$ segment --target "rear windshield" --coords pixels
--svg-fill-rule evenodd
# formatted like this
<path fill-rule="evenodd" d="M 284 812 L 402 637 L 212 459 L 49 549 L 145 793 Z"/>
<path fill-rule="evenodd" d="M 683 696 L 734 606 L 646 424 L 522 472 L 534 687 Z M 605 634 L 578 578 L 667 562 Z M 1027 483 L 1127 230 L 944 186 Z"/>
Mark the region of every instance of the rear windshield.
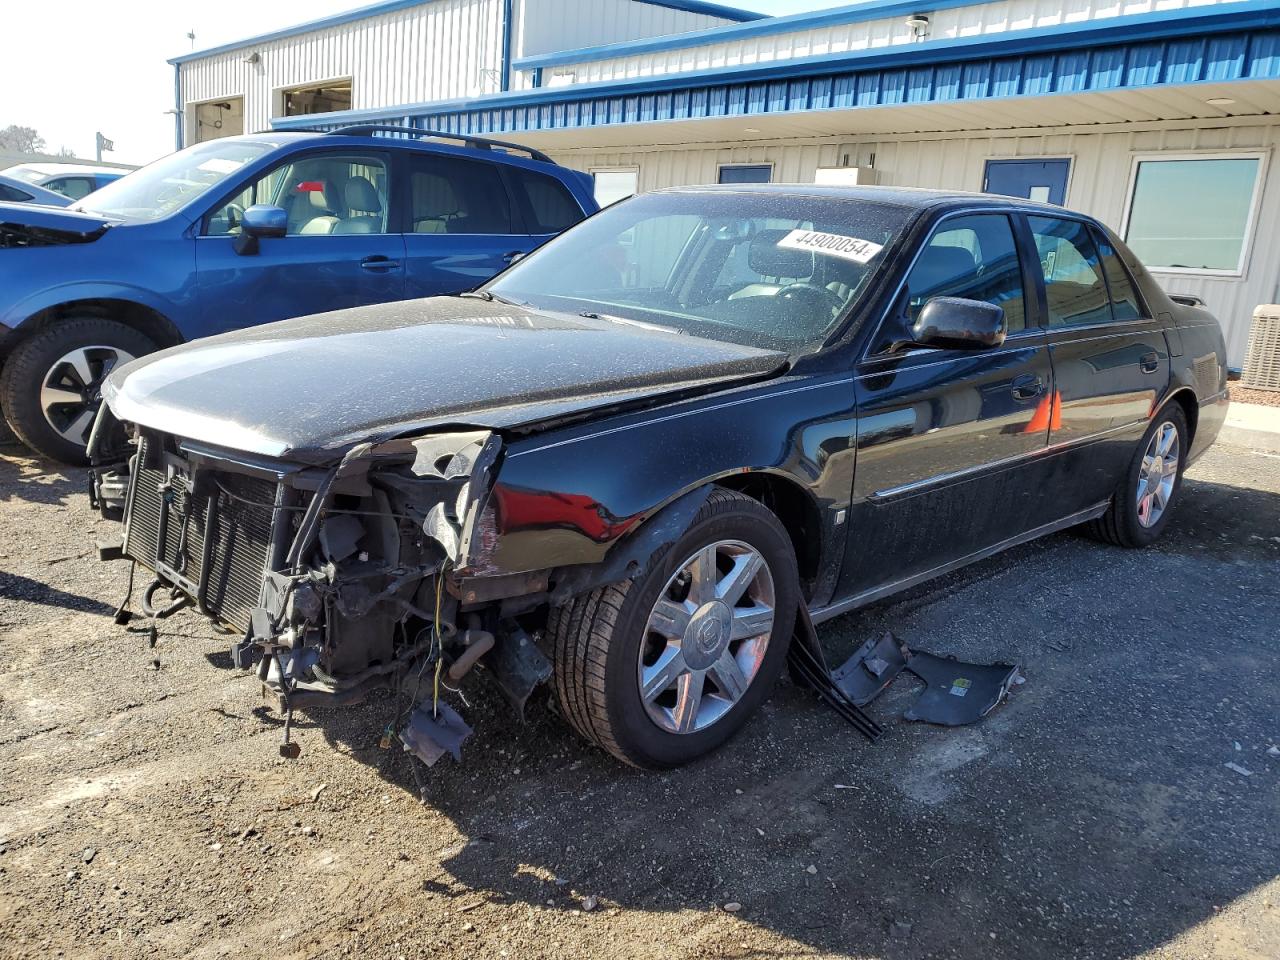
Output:
<path fill-rule="evenodd" d="M 885 259 L 887 250 L 910 218 L 908 209 L 871 201 L 779 195 L 690 191 L 646 195 L 617 203 L 552 241 L 493 281 L 486 289 L 504 300 L 547 310 L 599 316 L 624 322 L 646 323 L 683 333 L 794 353 L 819 344 L 866 290 Z"/>

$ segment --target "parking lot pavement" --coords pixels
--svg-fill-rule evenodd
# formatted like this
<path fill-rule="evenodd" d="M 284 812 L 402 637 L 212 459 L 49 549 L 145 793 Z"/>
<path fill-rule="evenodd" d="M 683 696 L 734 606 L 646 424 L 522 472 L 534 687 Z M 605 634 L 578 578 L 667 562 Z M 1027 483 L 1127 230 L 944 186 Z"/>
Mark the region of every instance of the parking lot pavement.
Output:
<path fill-rule="evenodd" d="M 1143 553 L 1106 548 L 1069 533 L 1026 546 L 821 628 L 833 652 L 885 628 L 923 649 L 1022 664 L 1027 681 L 981 725 L 954 730 L 900 722 L 913 694 L 904 678 L 872 709 L 889 731 L 871 746 L 804 692 L 786 683 L 733 743 L 704 762 L 660 776 L 627 769 L 576 741 L 544 705 L 521 728 L 487 692 L 472 693 L 475 736 L 460 767 L 444 763 L 430 774 L 430 803 L 419 806 L 404 759 L 377 746 L 395 703 L 383 698 L 352 711 L 303 717 L 299 761 L 278 758 L 279 719 L 252 680 L 229 670 L 228 641 L 193 616 L 175 616 L 154 651 L 106 616 L 123 591 L 124 569 L 91 560 L 89 542 L 111 526 L 90 520 L 77 475 L 9 455 L 0 470 L 0 956 L 245 956 L 693 958 L 697 957 L 1270 958 L 1280 957 L 1280 759 L 1267 753 L 1279 739 L 1280 455 L 1222 444 L 1191 471 L 1166 540 Z"/>

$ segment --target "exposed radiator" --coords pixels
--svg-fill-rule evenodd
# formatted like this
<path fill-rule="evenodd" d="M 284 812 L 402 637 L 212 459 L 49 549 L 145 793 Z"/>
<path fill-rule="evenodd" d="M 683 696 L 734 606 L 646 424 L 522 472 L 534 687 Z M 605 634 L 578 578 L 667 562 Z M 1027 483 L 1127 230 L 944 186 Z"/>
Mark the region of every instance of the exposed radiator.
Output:
<path fill-rule="evenodd" d="M 206 609 L 213 616 L 239 628 L 247 628 L 251 609 L 258 605 L 269 558 L 274 502 L 277 485 L 274 481 L 219 471 L 210 493 L 193 499 L 181 482 L 169 484 L 165 469 L 139 469 L 133 479 L 127 513 L 124 552 L 147 568 L 164 573 L 175 572 L 194 585 L 205 581 L 204 600 Z M 206 527 L 209 531 L 208 575 L 205 579 Z M 141 466 L 146 460 L 145 439 L 136 462 Z M 211 505 L 215 513 L 209 521 Z"/>
<path fill-rule="evenodd" d="M 1280 304 L 1265 304 L 1257 307 L 1254 312 L 1241 380 L 1242 386 L 1254 389 L 1280 391 Z"/>

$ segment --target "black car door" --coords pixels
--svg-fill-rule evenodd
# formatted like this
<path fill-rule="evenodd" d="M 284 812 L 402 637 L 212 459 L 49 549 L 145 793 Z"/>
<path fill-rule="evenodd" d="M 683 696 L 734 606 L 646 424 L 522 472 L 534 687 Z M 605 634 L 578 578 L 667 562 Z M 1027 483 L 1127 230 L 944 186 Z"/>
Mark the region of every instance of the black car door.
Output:
<path fill-rule="evenodd" d="M 1033 522 L 1034 485 L 1028 483 L 1028 463 L 1047 446 L 1052 371 L 1043 332 L 1025 321 L 1036 291 L 1024 265 L 1031 266 L 1027 249 L 1016 242 L 1011 216 L 1003 212 L 956 213 L 941 220 L 921 247 L 881 331 L 856 369 L 858 416 L 857 457 L 847 548 L 838 593 L 846 603 L 887 591 L 1023 533 Z M 969 350 L 894 347 L 892 330 L 905 330 L 927 300 L 941 295 L 993 302 L 1005 310 L 1006 338 L 1000 347 Z"/>
<path fill-rule="evenodd" d="M 1104 235 L 1082 220 L 1052 216 L 1027 216 L 1026 223 L 1040 262 L 1044 315 L 1055 382 L 1049 439 L 1055 455 L 1047 460 L 1042 482 L 1052 485 L 1056 497 L 1069 498 L 1076 509 L 1084 509 L 1110 498 L 1155 405 L 1168 387 L 1169 357 L 1161 323 L 1150 315 L 1126 269 Z"/>

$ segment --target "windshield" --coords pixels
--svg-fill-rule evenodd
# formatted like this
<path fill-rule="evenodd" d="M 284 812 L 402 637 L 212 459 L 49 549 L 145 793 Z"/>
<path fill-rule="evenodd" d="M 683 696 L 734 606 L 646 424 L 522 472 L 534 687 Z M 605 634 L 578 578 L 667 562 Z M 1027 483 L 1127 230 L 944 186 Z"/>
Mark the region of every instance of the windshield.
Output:
<path fill-rule="evenodd" d="M 791 352 L 817 346 L 862 293 L 884 259 L 884 251 L 908 220 L 910 210 L 889 204 L 824 197 L 693 191 L 645 195 L 613 205 L 521 260 L 484 289 L 507 301 L 536 308 L 658 326 L 702 337 Z"/>
<path fill-rule="evenodd" d="M 165 216 L 232 177 L 242 168 L 275 148 L 275 144 L 260 141 L 216 140 L 196 145 L 165 157 L 108 184 L 88 196 L 74 209 L 132 220 L 154 220 Z"/>

